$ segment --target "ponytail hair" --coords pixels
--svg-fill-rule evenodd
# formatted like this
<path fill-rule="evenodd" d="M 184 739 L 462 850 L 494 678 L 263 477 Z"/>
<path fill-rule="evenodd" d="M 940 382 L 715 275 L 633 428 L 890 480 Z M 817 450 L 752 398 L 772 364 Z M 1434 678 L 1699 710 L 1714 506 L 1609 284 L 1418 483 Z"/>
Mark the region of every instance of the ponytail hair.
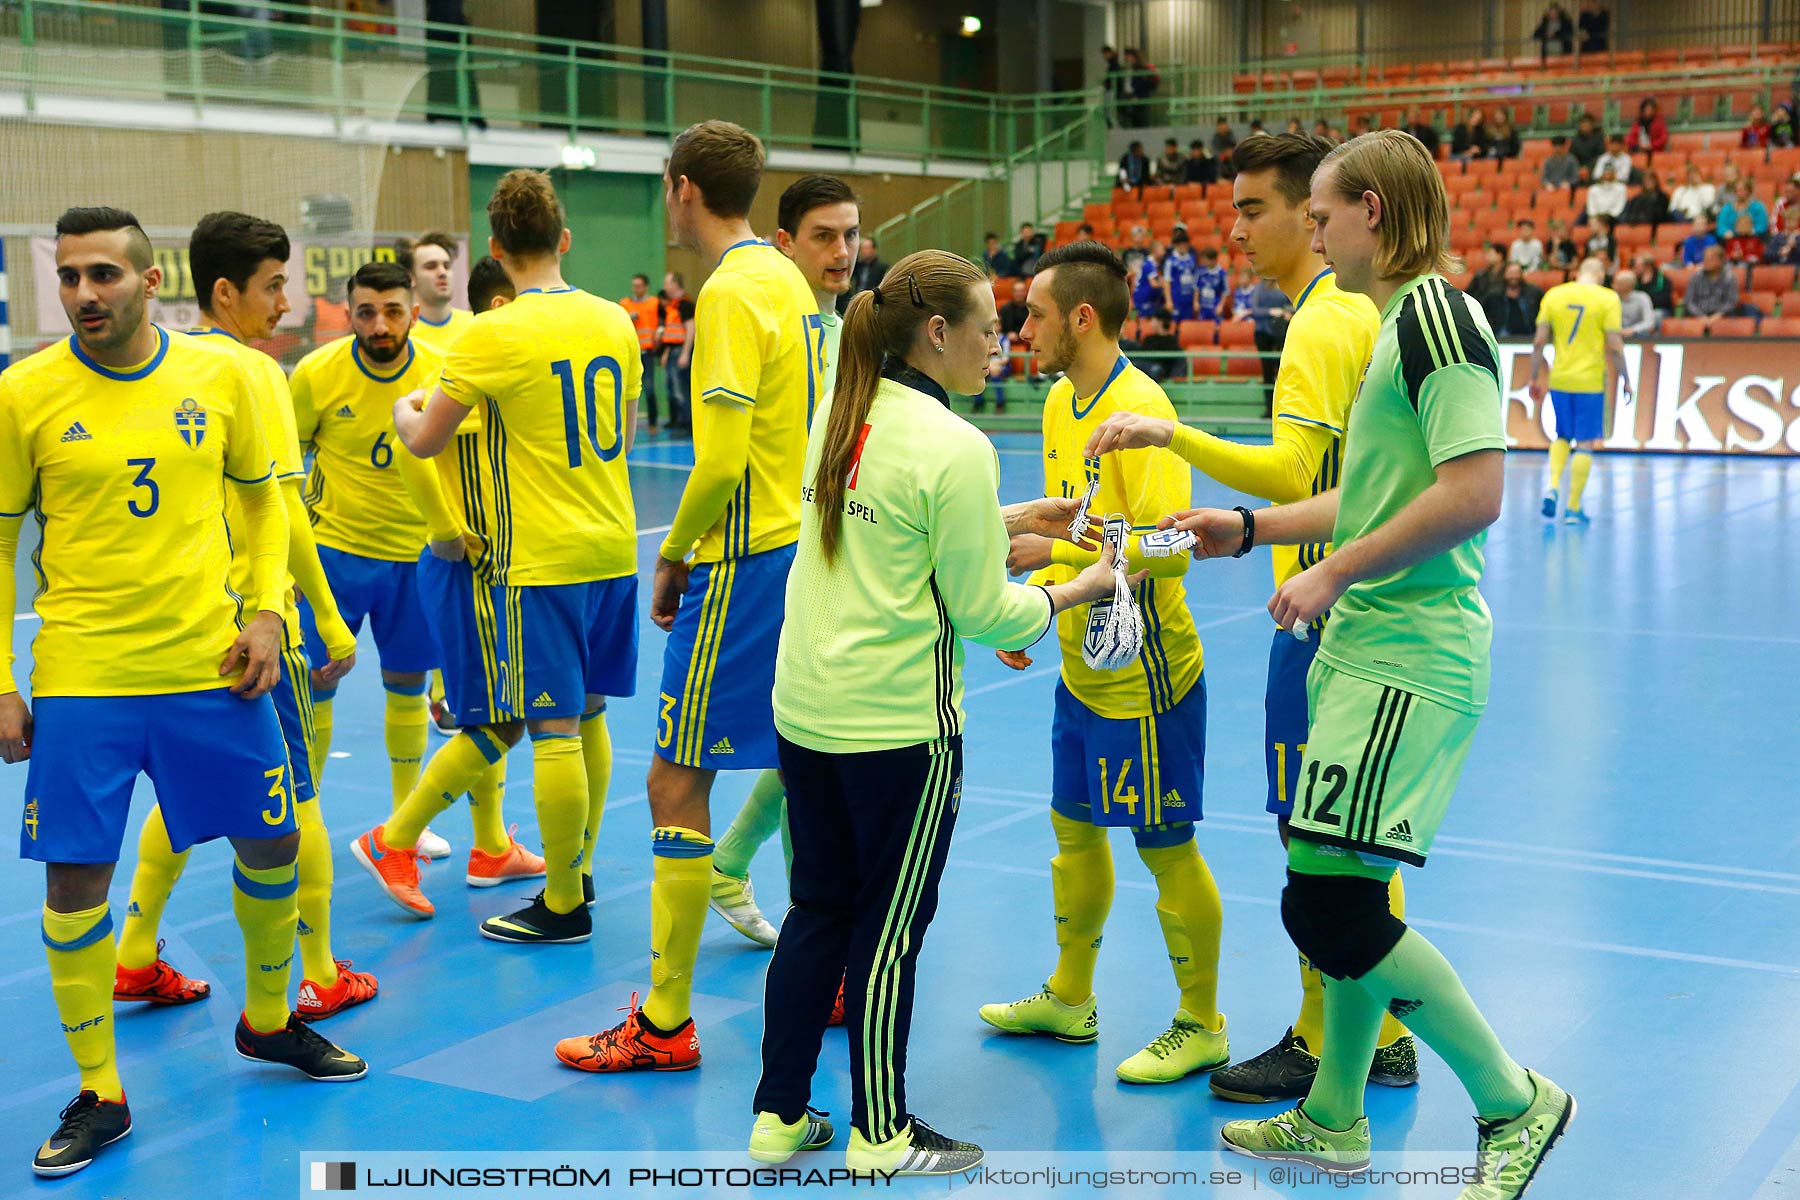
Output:
<path fill-rule="evenodd" d="M 885 357 L 903 357 L 913 345 L 920 329 L 935 315 L 954 326 L 968 317 L 973 307 L 972 288 L 987 284 L 986 272 L 961 256 L 938 250 L 922 250 L 900 259 L 874 289 L 854 295 L 843 319 L 836 384 L 814 484 L 813 502 L 818 508 L 821 548 L 828 563 L 834 559 L 841 541 L 843 500 L 849 471 L 878 388 Z"/>

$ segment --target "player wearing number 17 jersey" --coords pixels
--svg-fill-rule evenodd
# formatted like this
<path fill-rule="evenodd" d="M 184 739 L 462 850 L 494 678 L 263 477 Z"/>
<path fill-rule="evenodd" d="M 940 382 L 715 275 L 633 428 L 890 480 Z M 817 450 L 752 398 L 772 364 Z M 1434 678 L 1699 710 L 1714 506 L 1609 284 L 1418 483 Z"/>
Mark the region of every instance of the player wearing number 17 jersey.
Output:
<path fill-rule="evenodd" d="M 695 463 L 656 566 L 650 617 L 670 635 L 664 658 L 655 751 L 647 783 L 653 826 L 652 987 L 643 1007 L 611 1030 L 558 1043 L 559 1060 L 583 1070 L 681 1069 L 699 1064 L 698 1038 L 689 1015 L 692 976 L 712 884 L 711 785 L 717 769 L 770 769 L 778 765 L 771 696 L 787 576 L 798 540 L 809 399 L 818 395 L 815 352 L 820 313 L 813 293 L 795 263 L 753 234 L 747 217 L 761 180 L 765 152 L 757 138 L 730 122 L 708 120 L 677 137 L 665 173 L 665 204 L 677 239 L 717 265 L 699 297 L 695 320 L 692 404 Z"/>
<path fill-rule="evenodd" d="M 565 284 L 559 264 L 570 243 L 565 213 L 546 174 L 522 168 L 502 177 L 489 203 L 490 249 L 517 291 L 512 303 L 482 314 L 456 342 L 422 411 L 409 396 L 394 406 L 395 428 L 408 450 L 421 458 L 459 453 L 469 537 L 432 544 L 434 557 L 471 560 L 473 571 L 432 583 L 435 635 L 447 646 L 478 648 L 444 661 L 446 695 L 464 727 L 435 756 L 413 792 L 392 818 L 393 837 L 380 825 L 357 840 L 352 851 L 397 903 L 424 916 L 432 911 L 418 891 L 417 856 L 407 842 L 423 825 L 422 814 L 461 794 L 529 730 L 534 767 L 534 794 L 544 849 L 546 888 L 527 908 L 482 922 L 482 936 L 523 944 L 585 942 L 593 929 L 584 894 L 585 835 L 597 828 L 610 773 L 611 747 L 603 716 L 606 697 L 633 694 L 636 668 L 636 521 L 627 468 L 641 378 L 635 330 L 621 306 Z M 457 444 L 457 431 L 477 406 L 482 409 L 480 445 Z"/>
<path fill-rule="evenodd" d="M 441 352 L 410 337 L 417 309 L 408 272 L 393 262 L 369 262 L 352 275 L 347 290 L 353 335 L 326 344 L 300 360 L 290 380 L 299 439 L 315 449 L 305 495 L 326 575 L 346 623 L 359 633 L 366 618 L 372 625 L 386 697 L 385 738 L 390 765 L 391 804 L 396 808 L 417 782 L 428 740 L 427 673 L 438 664 L 416 589 L 416 558 L 425 541 L 425 524 L 395 469 L 396 446 L 391 414 L 395 400 L 423 386 L 440 369 Z M 330 751 L 334 684 L 315 688 L 315 782 Z M 322 663 L 326 655 L 309 606 L 303 613 L 309 659 Z M 449 846 L 439 838 L 420 847 L 433 858 L 449 854 Z"/>

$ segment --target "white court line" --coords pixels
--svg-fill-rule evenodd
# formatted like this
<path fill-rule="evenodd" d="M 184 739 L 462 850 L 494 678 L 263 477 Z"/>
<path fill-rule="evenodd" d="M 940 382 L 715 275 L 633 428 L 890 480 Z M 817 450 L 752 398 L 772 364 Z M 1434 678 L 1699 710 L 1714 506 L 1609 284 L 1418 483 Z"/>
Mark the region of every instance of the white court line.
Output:
<path fill-rule="evenodd" d="M 1800 637 L 1712 632 L 1643 629 L 1626 629 L 1615 627 L 1590 627 L 1534 624 L 1504 621 L 1496 623 L 1503 629 L 1540 633 L 1590 636 L 1609 635 L 1629 637 L 1671 638 L 1732 642 L 1800 645 Z"/>

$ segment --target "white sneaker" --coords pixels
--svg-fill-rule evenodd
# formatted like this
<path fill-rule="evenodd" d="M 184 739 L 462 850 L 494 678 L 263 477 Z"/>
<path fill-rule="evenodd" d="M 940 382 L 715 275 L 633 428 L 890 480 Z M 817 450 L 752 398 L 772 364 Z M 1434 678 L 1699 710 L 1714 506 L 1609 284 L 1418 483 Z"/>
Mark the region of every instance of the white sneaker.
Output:
<path fill-rule="evenodd" d="M 448 857 L 451 853 L 451 847 L 447 840 L 436 834 L 428 826 L 421 834 L 416 844 L 416 850 L 421 857 L 434 860 Z"/>
<path fill-rule="evenodd" d="M 777 931 L 764 916 L 755 902 L 752 886 L 748 878 L 739 879 L 719 872 L 715 869 L 712 873 L 709 906 L 746 938 L 764 947 L 774 947 L 777 939 Z"/>

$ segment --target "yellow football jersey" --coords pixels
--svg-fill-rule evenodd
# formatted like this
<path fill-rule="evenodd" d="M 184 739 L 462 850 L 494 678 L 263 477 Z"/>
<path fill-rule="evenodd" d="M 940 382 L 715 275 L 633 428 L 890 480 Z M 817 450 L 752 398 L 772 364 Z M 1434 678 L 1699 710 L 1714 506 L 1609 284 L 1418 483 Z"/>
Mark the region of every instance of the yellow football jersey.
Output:
<path fill-rule="evenodd" d="M 624 448 L 626 422 L 634 419 L 642 372 L 635 329 L 621 305 L 573 288 L 523 290 L 508 306 L 482 314 L 458 340 L 444 365 L 440 387 L 461 405 L 485 410 L 479 454 L 470 453 L 464 436 L 443 452 L 458 455 L 461 487 L 446 479 L 453 503 L 459 494 L 486 549 L 474 564 L 492 582 L 518 586 L 556 585 L 622 577 L 636 572 L 637 530 Z"/>
<path fill-rule="evenodd" d="M 1273 420 L 1298 422 L 1329 430 L 1334 437 L 1321 460 L 1311 489 L 1314 496 L 1338 487 L 1350 410 L 1371 356 L 1380 325 L 1380 313 L 1368 296 L 1339 290 L 1333 272 L 1319 274 L 1298 299 L 1282 350 L 1272 403 Z M 1271 548 L 1276 586 L 1320 561 L 1332 550 L 1329 541 Z"/>
<path fill-rule="evenodd" d="M 414 340 L 430 345 L 441 354 L 447 354 L 457 340 L 474 322 L 476 314 L 463 309 L 452 307 L 448 317 L 442 323 L 432 322 L 421 314 L 414 324 L 411 335 Z"/>
<path fill-rule="evenodd" d="M 1160 387 L 1121 355 L 1105 384 L 1093 398 L 1080 399 L 1066 376 L 1053 385 L 1046 399 L 1043 420 L 1045 495 L 1067 497 L 1083 496 L 1091 478 L 1100 482 L 1090 510 L 1095 516 L 1124 515 L 1139 534 L 1170 513 L 1191 507 L 1192 473 L 1187 463 L 1168 449 L 1150 448 L 1084 458 L 1084 448 L 1095 429 L 1114 412 L 1136 412 L 1174 420 L 1174 409 Z M 1102 717 L 1125 720 L 1170 710 L 1186 695 L 1201 673 L 1204 653 L 1186 600 L 1182 576 L 1178 575 L 1144 579 L 1135 593 L 1145 621 L 1144 649 L 1138 666 L 1114 671 L 1095 671 L 1081 658 L 1088 613 L 1085 604 L 1058 614 L 1056 623 L 1062 649 L 1062 680 L 1076 699 Z M 1058 541 L 1058 563 L 1042 574 L 1044 582 L 1060 582 L 1075 577 L 1081 560 L 1092 561 L 1097 555 Z M 1126 544 L 1136 567 L 1136 534 Z"/>
<path fill-rule="evenodd" d="M 304 476 L 304 467 L 286 375 L 273 357 L 242 343 L 226 331 L 211 327 L 192 330 L 189 335 L 205 346 L 227 354 L 243 366 L 251 385 L 251 394 L 259 424 L 269 448 L 277 481 Z M 248 595 L 252 589 L 250 556 L 247 551 L 247 525 L 240 502 L 233 489 L 227 489 L 225 512 L 233 548 L 231 587 L 241 595 Z M 283 617 L 290 647 L 298 647 L 304 642 L 291 574 L 284 574 Z"/>
<path fill-rule="evenodd" d="M 692 376 L 692 424 L 696 448 L 705 444 L 714 427 L 714 404 L 735 404 L 752 412 L 747 473 L 719 521 L 701 537 L 693 557 L 696 562 L 717 561 L 784 547 L 798 541 L 802 481 L 810 407 L 825 385 L 814 375 L 819 369 L 817 353 L 809 352 L 820 324 L 817 302 L 798 267 L 772 246 L 756 239 L 731 246 L 701 291 L 696 306 Z"/>
<path fill-rule="evenodd" d="M 377 364 L 364 357 L 353 336 L 330 341 L 301 360 L 289 381 L 300 443 L 314 446 L 313 466 L 307 482 L 306 499 L 318 544 L 361 557 L 394 562 L 415 560 L 427 541 L 423 520 L 394 469 L 397 436 L 393 424 L 393 405 L 401 396 L 424 387 L 439 371 L 443 359 L 435 349 L 414 339 L 392 364 Z"/>
<path fill-rule="evenodd" d="M 251 382 L 235 358 L 158 327 L 159 348 L 153 358 L 129 370 L 111 370 L 89 359 L 72 336 L 13 365 L 0 379 L 0 514 L 15 516 L 35 508 L 41 532 L 34 607 L 42 620 L 33 644 L 32 692 L 36 696 L 122 696 L 199 691 L 227 686 L 218 669 L 237 633 L 245 599 L 231 589 L 231 547 L 223 515 L 228 480 L 269 481 L 272 458 L 257 420 Z"/>
<path fill-rule="evenodd" d="M 1550 325 L 1553 358 L 1548 387 L 1560 391 L 1575 393 L 1599 393 L 1605 390 L 1607 334 L 1622 331 L 1622 306 L 1618 294 L 1608 287 L 1575 281 L 1557 285 L 1544 294 L 1537 323 Z"/>

